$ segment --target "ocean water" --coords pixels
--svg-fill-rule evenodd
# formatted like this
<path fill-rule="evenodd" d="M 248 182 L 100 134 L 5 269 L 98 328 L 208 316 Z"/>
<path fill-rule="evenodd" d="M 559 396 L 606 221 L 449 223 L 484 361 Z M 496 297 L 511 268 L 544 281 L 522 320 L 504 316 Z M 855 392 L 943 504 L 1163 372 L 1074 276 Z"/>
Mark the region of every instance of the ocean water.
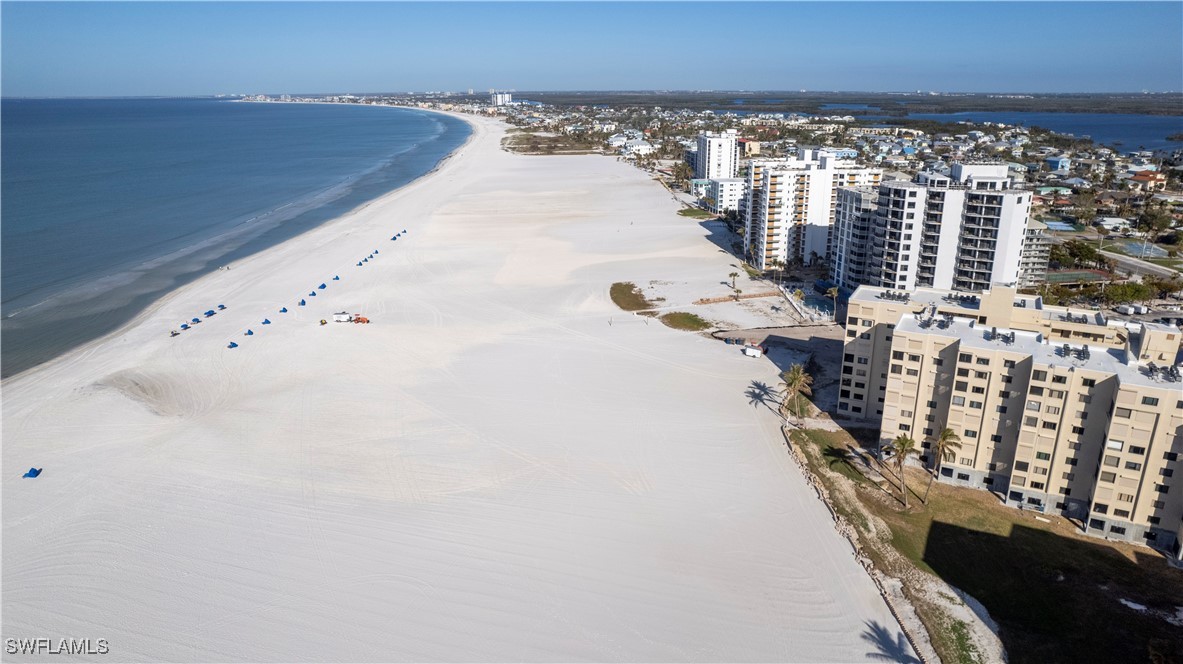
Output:
<path fill-rule="evenodd" d="M 295 236 L 426 174 L 469 136 L 469 125 L 453 118 L 411 109 L 346 105 L 262 104 L 200 99 L 6 100 L 0 101 L 3 140 L 0 173 L 0 374 L 8 377 L 118 328 L 161 296 L 222 266 Z"/>

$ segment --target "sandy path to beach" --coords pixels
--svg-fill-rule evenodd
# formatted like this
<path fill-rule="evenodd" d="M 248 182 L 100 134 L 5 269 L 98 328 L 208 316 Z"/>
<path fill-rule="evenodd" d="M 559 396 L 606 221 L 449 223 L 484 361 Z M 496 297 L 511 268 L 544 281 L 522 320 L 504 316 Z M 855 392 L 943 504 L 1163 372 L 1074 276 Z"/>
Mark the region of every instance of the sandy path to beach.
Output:
<path fill-rule="evenodd" d="M 474 139 L 436 173 L 352 214 L 171 294 L 128 329 L 3 384 L 3 637 L 108 639 L 112 660 L 865 661 L 880 649 L 863 635 L 873 626 L 899 632 L 886 607 L 785 453 L 773 412 L 744 395 L 753 380 L 775 385 L 777 367 L 741 356 L 734 348 L 618 311 L 606 295 L 614 280 L 718 283 L 732 268 L 698 223 L 678 216 L 668 193 L 637 170 L 608 157 L 523 157 L 500 151 L 501 124 L 475 119 Z M 221 302 L 229 308 L 175 339 L 167 331 Z M 368 315 L 371 325 L 316 323 L 342 309 Z M 39 479 L 19 479 L 30 465 L 45 468 Z"/>

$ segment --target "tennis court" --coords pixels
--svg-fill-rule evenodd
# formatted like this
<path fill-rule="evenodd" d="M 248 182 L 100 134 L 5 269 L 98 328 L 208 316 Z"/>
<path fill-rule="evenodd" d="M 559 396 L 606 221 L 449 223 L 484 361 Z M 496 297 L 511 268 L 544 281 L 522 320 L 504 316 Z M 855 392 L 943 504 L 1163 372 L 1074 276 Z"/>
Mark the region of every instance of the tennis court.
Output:
<path fill-rule="evenodd" d="M 1110 279 L 1110 275 L 1104 271 L 1098 270 L 1061 270 L 1047 272 L 1047 283 L 1055 285 L 1070 283 L 1080 283 L 1100 281 L 1106 281 Z"/>
<path fill-rule="evenodd" d="M 1056 221 L 1044 221 L 1043 223 L 1047 226 L 1049 230 L 1060 232 L 1072 232 L 1076 231 L 1076 227 L 1072 224 L 1066 222 Z"/>
<path fill-rule="evenodd" d="M 1166 250 L 1151 243 L 1147 242 L 1145 246 L 1145 254 L 1143 254 L 1143 241 L 1135 239 L 1122 240 L 1114 241 L 1113 244 L 1120 245 L 1125 253 L 1131 257 L 1142 258 L 1165 258 L 1169 255 Z"/>

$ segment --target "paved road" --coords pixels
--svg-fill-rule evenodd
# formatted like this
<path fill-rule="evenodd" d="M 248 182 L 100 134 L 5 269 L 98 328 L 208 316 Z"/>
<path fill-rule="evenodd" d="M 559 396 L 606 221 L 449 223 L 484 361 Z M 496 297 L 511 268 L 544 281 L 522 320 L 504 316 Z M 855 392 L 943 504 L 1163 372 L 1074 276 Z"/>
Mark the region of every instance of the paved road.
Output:
<path fill-rule="evenodd" d="M 1119 268 L 1133 275 L 1153 275 L 1163 277 L 1176 276 L 1180 273 L 1173 269 L 1124 255 L 1102 250 L 1101 254 L 1115 262 Z M 1064 237 L 1054 234 L 1049 236 L 1052 242 L 1062 244 L 1071 240 L 1082 240 L 1088 242 L 1096 242 L 1096 236 L 1086 236 Z"/>

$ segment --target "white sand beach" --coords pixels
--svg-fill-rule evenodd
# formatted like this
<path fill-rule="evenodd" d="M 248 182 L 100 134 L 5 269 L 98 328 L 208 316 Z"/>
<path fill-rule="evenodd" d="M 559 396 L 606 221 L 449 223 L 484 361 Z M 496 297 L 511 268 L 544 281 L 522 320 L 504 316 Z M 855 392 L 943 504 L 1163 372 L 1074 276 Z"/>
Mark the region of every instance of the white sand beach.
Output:
<path fill-rule="evenodd" d="M 867 633 L 899 634 L 898 625 L 785 451 L 774 412 L 745 395 L 754 380 L 775 386 L 779 368 L 769 360 L 743 357 L 734 347 L 618 310 L 607 295 L 613 281 L 668 282 L 689 300 L 721 295 L 734 258 L 720 251 L 700 222 L 678 216 L 670 194 L 635 168 L 603 156 L 527 157 L 500 151 L 502 123 L 470 117 L 474 137 L 436 172 L 349 215 L 178 290 L 119 333 L 3 383 L 3 636 L 107 639 L 111 661 L 871 661 L 883 650 Z M 172 339 L 168 331 L 220 304 L 228 308 Z M 317 323 L 339 311 L 364 314 L 370 325 Z M 45 468 L 37 479 L 20 479 L 29 467 Z"/>

